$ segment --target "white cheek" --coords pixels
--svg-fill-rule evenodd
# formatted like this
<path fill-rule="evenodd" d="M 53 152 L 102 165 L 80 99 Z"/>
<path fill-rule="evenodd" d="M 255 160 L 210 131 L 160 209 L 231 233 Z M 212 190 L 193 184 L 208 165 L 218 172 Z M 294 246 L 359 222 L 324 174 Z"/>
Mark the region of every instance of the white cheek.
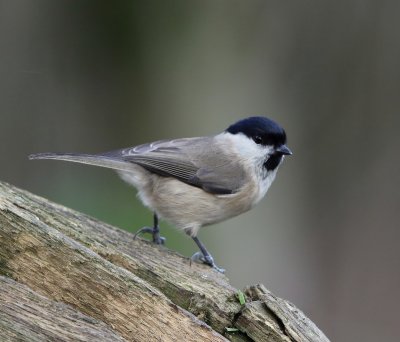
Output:
<path fill-rule="evenodd" d="M 268 172 L 264 165 L 267 156 L 273 152 L 273 147 L 270 147 L 257 144 L 246 136 L 242 134 L 237 134 L 233 135 L 228 133 L 220 137 L 227 142 L 228 140 L 230 146 L 234 149 L 235 153 L 242 157 L 242 161 L 249 170 L 252 168 L 257 179 L 258 190 L 252 201 L 252 206 L 256 205 L 264 197 L 275 178 L 277 169 Z"/>
<path fill-rule="evenodd" d="M 242 157 L 246 160 L 250 160 L 251 162 L 256 163 L 264 162 L 266 156 L 272 149 L 271 147 L 256 144 L 255 142 L 243 134 L 236 134 L 224 133 L 220 138 L 226 139 L 230 142 L 230 146 Z"/>

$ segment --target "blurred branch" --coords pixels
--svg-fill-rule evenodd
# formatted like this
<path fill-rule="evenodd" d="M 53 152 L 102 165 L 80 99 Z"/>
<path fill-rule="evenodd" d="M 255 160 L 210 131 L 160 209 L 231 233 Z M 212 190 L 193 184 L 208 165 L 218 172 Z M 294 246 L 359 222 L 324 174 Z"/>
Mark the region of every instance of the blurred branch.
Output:
<path fill-rule="evenodd" d="M 133 240 L 132 235 L 82 214 L 51 202 L 22 190 L 0 182 L 0 312 L 0 337 L 9 338 L 18 336 L 19 340 L 42 340 L 49 336 L 66 340 L 89 340 L 93 335 L 99 340 L 156 341 L 223 341 L 227 339 L 235 341 L 329 341 L 322 332 L 293 305 L 274 296 L 261 285 L 248 287 L 245 291 L 247 302 L 241 305 L 237 297 L 238 291 L 229 284 L 227 278 L 204 265 L 190 264 L 189 260 L 163 247 L 156 246 L 143 240 Z"/>

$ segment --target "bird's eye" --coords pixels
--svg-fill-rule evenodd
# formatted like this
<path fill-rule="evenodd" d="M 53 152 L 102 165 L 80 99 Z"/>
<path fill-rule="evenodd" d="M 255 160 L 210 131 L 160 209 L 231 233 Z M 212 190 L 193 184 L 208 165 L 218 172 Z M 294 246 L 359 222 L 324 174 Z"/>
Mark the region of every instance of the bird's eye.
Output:
<path fill-rule="evenodd" d="M 255 136 L 254 135 L 253 140 L 256 144 L 262 144 L 263 139 L 262 138 L 261 136 Z"/>

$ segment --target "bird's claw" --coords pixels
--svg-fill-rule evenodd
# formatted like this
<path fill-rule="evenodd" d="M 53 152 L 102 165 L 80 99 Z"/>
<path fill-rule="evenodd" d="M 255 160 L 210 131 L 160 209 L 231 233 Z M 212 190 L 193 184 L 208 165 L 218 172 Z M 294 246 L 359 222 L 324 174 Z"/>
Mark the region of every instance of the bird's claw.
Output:
<path fill-rule="evenodd" d="M 208 255 L 204 256 L 201 252 L 197 252 L 191 257 L 191 261 L 196 262 L 201 262 L 208 265 L 217 271 L 221 273 L 225 273 L 225 269 L 221 268 L 216 265 L 212 256 L 210 255 Z"/>
<path fill-rule="evenodd" d="M 157 244 L 158 245 L 164 245 L 166 241 L 166 238 L 158 235 L 159 236 L 154 236 L 153 234 L 153 243 Z"/>
<path fill-rule="evenodd" d="M 153 243 L 157 244 L 158 245 L 164 245 L 166 240 L 166 238 L 159 235 L 159 230 L 152 227 L 144 227 L 140 229 L 134 234 L 133 238 L 136 239 L 136 237 L 142 234 L 147 233 L 152 234 L 153 240 L 152 238 Z"/>
<path fill-rule="evenodd" d="M 133 238 L 136 239 L 136 237 L 144 233 L 148 233 L 152 234 L 153 232 L 153 228 L 149 227 L 144 227 L 140 229 L 135 233 Z"/>

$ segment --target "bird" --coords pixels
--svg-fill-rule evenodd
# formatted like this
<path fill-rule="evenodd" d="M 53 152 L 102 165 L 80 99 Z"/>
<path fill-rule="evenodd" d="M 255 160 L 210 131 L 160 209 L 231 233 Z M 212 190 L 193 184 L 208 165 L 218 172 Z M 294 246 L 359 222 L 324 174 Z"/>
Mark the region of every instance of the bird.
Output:
<path fill-rule="evenodd" d="M 249 210 L 259 203 L 267 192 L 275 178 L 278 169 L 285 157 L 293 154 L 286 144 L 287 140 L 285 130 L 273 120 L 263 116 L 252 116 L 237 121 L 221 132 L 211 136 L 182 138 L 167 140 L 161 140 L 136 146 L 95 154 L 69 153 L 38 153 L 29 155 L 29 159 L 53 159 L 86 164 L 114 169 L 123 180 L 137 189 L 139 198 L 146 207 L 153 211 L 153 226 L 140 228 L 133 237 L 146 233 L 151 233 L 154 244 L 165 244 L 165 238 L 160 236 L 159 219 L 163 219 L 184 232 L 191 237 L 200 250 L 193 255 L 191 260 L 202 262 L 223 273 L 224 269 L 217 266 L 211 254 L 197 236 L 200 228 L 226 220 Z"/>

